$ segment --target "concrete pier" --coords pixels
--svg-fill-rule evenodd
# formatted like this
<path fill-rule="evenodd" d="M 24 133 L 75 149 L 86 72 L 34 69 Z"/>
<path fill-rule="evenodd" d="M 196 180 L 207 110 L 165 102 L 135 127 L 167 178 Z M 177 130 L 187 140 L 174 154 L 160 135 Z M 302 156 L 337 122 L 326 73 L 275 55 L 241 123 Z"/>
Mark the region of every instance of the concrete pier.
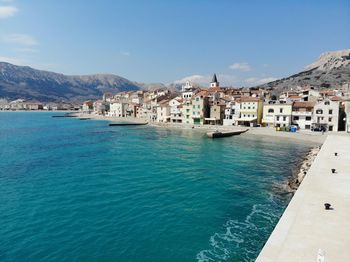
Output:
<path fill-rule="evenodd" d="M 294 261 L 337 262 L 350 261 L 350 135 L 329 135 L 303 181 L 288 206 L 260 254 L 256 261 L 261 262 L 283 261 L 284 262 Z M 325 210 L 325 203 L 331 204 L 331 210 Z M 336 169 L 333 175 L 332 168 Z"/>

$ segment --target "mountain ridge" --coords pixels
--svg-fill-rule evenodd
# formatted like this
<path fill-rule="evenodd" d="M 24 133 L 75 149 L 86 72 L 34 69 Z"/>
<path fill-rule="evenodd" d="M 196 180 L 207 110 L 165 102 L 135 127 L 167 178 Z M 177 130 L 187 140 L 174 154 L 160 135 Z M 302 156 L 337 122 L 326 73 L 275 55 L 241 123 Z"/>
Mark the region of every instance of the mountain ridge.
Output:
<path fill-rule="evenodd" d="M 140 85 L 125 78 L 112 74 L 71 75 L 35 69 L 28 66 L 19 66 L 4 62 L 0 62 L 0 96 L 9 99 L 14 99 L 21 98 L 29 100 L 50 102 L 51 101 L 80 101 L 88 99 L 95 99 L 101 97 L 103 93 L 109 91 L 115 93 L 125 91 L 137 90 L 142 89 Z"/>
<path fill-rule="evenodd" d="M 341 50 L 325 52 L 321 54 L 318 60 L 305 67 L 305 70 L 287 77 L 276 80 L 265 84 L 259 85 L 256 87 L 265 88 L 272 88 L 277 93 L 284 91 L 289 90 L 294 87 L 299 86 L 313 86 L 317 88 L 341 88 L 344 83 L 350 83 L 350 49 L 344 49 L 346 50 Z"/>

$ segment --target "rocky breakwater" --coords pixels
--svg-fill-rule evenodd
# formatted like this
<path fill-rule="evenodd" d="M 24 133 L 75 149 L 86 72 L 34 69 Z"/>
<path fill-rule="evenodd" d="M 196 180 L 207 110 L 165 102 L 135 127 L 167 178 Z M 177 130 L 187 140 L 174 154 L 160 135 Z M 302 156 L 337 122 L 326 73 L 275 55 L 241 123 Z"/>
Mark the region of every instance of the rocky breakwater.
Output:
<path fill-rule="evenodd" d="M 297 172 L 291 176 L 288 180 L 288 189 L 292 191 L 292 192 L 296 191 L 307 173 L 317 155 L 321 148 L 322 147 L 319 146 L 312 148 L 305 157 L 301 163 L 301 164 Z"/>

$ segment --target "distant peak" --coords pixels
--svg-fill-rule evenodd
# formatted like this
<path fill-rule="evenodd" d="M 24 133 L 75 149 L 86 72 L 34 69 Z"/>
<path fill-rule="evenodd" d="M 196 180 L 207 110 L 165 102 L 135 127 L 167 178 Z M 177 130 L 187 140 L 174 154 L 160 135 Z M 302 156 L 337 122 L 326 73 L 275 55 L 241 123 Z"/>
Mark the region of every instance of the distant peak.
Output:
<path fill-rule="evenodd" d="M 338 68 L 350 64 L 350 48 L 345 50 L 332 51 L 326 52 L 321 54 L 318 60 L 311 64 L 305 67 L 306 70 L 316 69 L 325 71 L 330 70 L 334 68 Z"/>

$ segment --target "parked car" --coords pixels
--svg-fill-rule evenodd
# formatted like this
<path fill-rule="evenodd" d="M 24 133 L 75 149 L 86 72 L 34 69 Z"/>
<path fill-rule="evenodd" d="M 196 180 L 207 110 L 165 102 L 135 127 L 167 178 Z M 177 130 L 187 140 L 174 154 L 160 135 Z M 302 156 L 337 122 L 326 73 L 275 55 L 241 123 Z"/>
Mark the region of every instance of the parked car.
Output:
<path fill-rule="evenodd" d="M 317 127 L 313 127 L 312 126 L 311 131 L 318 132 L 323 132 L 327 131 L 325 127 L 323 126 L 319 126 Z"/>

